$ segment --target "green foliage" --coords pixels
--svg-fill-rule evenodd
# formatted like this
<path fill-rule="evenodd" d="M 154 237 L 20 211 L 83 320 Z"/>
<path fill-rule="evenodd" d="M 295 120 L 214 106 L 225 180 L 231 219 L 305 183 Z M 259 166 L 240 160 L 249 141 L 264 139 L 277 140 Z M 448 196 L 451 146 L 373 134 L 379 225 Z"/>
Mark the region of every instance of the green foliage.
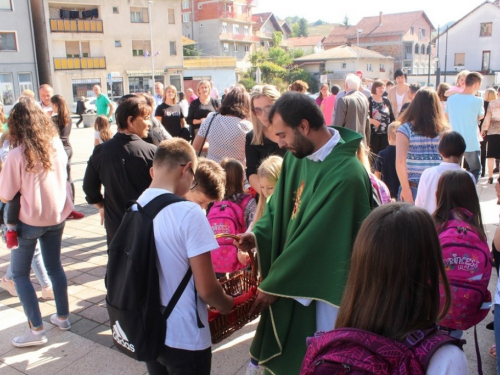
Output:
<path fill-rule="evenodd" d="M 300 27 L 298 23 L 293 23 L 291 27 L 292 31 L 292 36 L 295 37 L 299 37 L 300 35 Z"/>
<path fill-rule="evenodd" d="M 268 60 L 273 62 L 278 65 L 282 67 L 285 67 L 289 65 L 293 62 L 293 57 L 288 53 L 284 50 L 278 47 L 274 47 L 269 49 L 268 56 Z"/>
<path fill-rule="evenodd" d="M 262 74 L 261 76 L 262 82 L 266 83 L 271 81 L 274 77 L 282 78 L 287 74 L 287 70 L 283 67 L 273 62 L 267 61 L 259 65 Z"/>
<path fill-rule="evenodd" d="M 189 45 L 183 46 L 183 55 L 186 57 L 197 57 L 201 56 L 202 52 L 202 50 L 197 48 L 195 44 L 191 45 Z"/>
<path fill-rule="evenodd" d="M 242 86 L 244 86 L 246 90 L 250 92 L 253 86 L 254 87 L 256 85 L 256 81 L 252 78 L 246 75 L 237 83 L 244 85 Z"/>
<path fill-rule="evenodd" d="M 327 22 L 325 22 L 320 19 L 317 20 L 317 21 L 312 24 L 312 26 L 319 26 L 326 23 Z"/>
<path fill-rule="evenodd" d="M 308 23 L 306 19 L 305 18 L 301 18 L 299 22 L 299 26 L 300 36 L 302 36 L 306 37 L 309 35 L 308 30 Z"/>
<path fill-rule="evenodd" d="M 287 52 L 289 52 L 290 56 L 292 59 L 293 60 L 300 57 L 304 56 L 304 51 L 301 49 L 291 49 Z"/>
<path fill-rule="evenodd" d="M 342 23 L 345 27 L 351 26 L 350 25 L 348 15 L 346 14 Z"/>
<path fill-rule="evenodd" d="M 272 35 L 273 41 L 273 46 L 278 47 L 281 45 L 283 39 L 283 35 L 281 32 L 277 31 L 275 33 L 274 31 Z"/>
<path fill-rule="evenodd" d="M 318 83 L 310 73 L 302 68 L 295 67 L 288 71 L 288 72 L 285 78 L 285 80 L 289 82 L 290 83 L 294 82 L 296 80 L 302 80 L 308 83 L 309 87 L 309 92 L 314 93 L 318 91 L 319 87 Z"/>

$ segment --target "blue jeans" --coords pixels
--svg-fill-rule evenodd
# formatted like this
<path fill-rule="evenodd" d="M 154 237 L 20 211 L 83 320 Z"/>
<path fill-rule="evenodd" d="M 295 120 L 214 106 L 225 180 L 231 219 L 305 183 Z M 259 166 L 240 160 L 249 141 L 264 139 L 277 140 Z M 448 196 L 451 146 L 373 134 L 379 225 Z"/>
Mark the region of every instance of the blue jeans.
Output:
<path fill-rule="evenodd" d="M 496 346 L 497 362 L 497 375 L 500 375 L 500 305 L 496 304 L 494 306 L 494 333 Z"/>
<path fill-rule="evenodd" d="M 62 238 L 65 222 L 53 226 L 41 227 L 30 226 L 24 223 L 20 222 L 18 226 L 18 236 L 19 248 L 11 252 L 11 264 L 13 276 L 17 292 L 24 309 L 26 315 L 33 328 L 38 328 L 43 327 L 43 323 L 37 297 L 33 286 L 30 280 L 30 269 L 37 242 L 39 241 L 43 260 L 52 284 L 56 305 L 57 315 L 61 317 L 67 317 L 69 314 L 69 307 L 67 289 L 67 280 L 60 260 Z"/>
<path fill-rule="evenodd" d="M 49 287 L 51 286 L 51 282 L 44 265 L 39 245 L 35 250 L 31 265 L 36 277 L 43 288 Z M 12 268 L 10 264 L 5 275 L 6 279 L 10 280 L 14 279 L 13 278 Z M 12 250 L 13 252 L 18 250 Z"/>
<path fill-rule="evenodd" d="M 476 181 L 476 185 L 479 181 L 482 167 L 481 166 L 480 155 L 480 151 L 475 151 L 471 152 L 465 152 L 464 157 L 467 162 L 469 166 L 469 171 L 474 177 Z"/>

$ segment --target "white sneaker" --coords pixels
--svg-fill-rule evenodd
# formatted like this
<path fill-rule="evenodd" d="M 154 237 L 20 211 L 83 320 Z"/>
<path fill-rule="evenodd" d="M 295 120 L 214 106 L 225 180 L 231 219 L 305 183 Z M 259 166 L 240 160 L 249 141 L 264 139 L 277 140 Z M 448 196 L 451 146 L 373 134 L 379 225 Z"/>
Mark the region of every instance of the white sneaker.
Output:
<path fill-rule="evenodd" d="M 27 335 L 15 337 L 12 341 L 12 345 L 16 347 L 25 347 L 42 345 L 46 343 L 48 341 L 45 333 L 45 329 L 40 332 L 41 333 L 35 334 L 31 329 Z"/>
<path fill-rule="evenodd" d="M 66 331 L 70 329 L 71 327 L 71 325 L 68 318 L 62 320 L 57 317 L 57 314 L 53 314 L 50 318 L 51 323 L 58 326 L 60 329 Z"/>
<path fill-rule="evenodd" d="M 7 279 L 4 275 L 0 280 L 0 287 L 8 291 L 11 295 L 11 296 L 16 297 L 18 296 L 15 285 L 14 281 L 12 280 Z"/>

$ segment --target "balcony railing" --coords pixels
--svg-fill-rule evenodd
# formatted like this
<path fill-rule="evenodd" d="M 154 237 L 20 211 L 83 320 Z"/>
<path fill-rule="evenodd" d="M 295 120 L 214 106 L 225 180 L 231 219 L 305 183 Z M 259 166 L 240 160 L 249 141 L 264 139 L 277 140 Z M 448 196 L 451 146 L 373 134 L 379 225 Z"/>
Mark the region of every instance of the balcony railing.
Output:
<path fill-rule="evenodd" d="M 241 34 L 227 33 L 221 33 L 220 36 L 220 40 L 236 41 L 251 42 L 256 43 L 260 41 L 260 38 L 257 36 L 253 36 Z"/>
<path fill-rule="evenodd" d="M 221 18 L 224 19 L 236 20 L 241 21 L 248 22 L 252 22 L 252 17 L 246 14 L 242 14 L 233 12 L 223 12 Z"/>
<path fill-rule="evenodd" d="M 204 68 L 227 67 L 236 67 L 236 57 L 227 57 L 221 57 L 199 58 L 184 58 L 183 64 L 184 68 Z"/>
<path fill-rule="evenodd" d="M 94 33 L 103 33 L 103 20 L 80 20 L 54 19 L 50 19 L 50 26 L 51 32 L 59 32 Z"/>
<path fill-rule="evenodd" d="M 71 70 L 94 69 L 106 69 L 106 61 L 105 57 L 78 57 L 74 58 L 54 58 L 54 70 Z"/>

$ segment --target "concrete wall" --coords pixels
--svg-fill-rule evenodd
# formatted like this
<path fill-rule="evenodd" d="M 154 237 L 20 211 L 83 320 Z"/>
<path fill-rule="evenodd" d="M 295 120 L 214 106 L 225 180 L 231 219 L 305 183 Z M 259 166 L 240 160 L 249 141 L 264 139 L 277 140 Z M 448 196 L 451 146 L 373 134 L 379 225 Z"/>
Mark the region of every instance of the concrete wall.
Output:
<path fill-rule="evenodd" d="M 0 98 L 5 105 L 5 111 L 8 112 L 13 106 L 7 103 L 13 103 L 12 99 L 17 99 L 20 95 L 22 91 L 19 82 L 19 74 L 29 73 L 31 76 L 32 89 L 38 97 L 38 73 L 36 67 L 36 60 L 34 40 L 32 29 L 29 0 L 18 0 L 13 2 L 13 10 L 0 10 L 0 29 L 3 31 L 16 32 L 17 51 L 0 51 L 0 73 L 7 73 L 9 78 L 12 83 L 0 83 Z"/>
<path fill-rule="evenodd" d="M 201 80 L 212 80 L 214 87 L 216 87 L 219 93 L 219 99 L 224 92 L 224 88 L 227 88 L 232 85 L 235 85 L 237 82 L 236 72 L 234 68 L 208 68 L 204 69 L 184 69 L 184 78 L 192 78 L 192 81 L 196 83 Z M 185 81 L 184 85 L 186 88 L 191 86 L 196 94 L 196 87 L 192 87 L 192 86 L 189 81 Z"/>
<path fill-rule="evenodd" d="M 485 3 L 457 24 L 449 29 L 448 34 L 448 40 L 446 43 L 446 32 L 439 37 L 439 57 L 441 69 L 450 71 L 455 69 L 454 61 L 456 53 L 465 53 L 465 65 L 459 69 L 463 68 L 473 71 L 481 71 L 482 65 L 482 55 L 483 51 L 491 51 L 490 62 L 490 70 L 500 71 L 500 8 L 490 3 Z M 492 22 L 492 35 L 487 37 L 480 37 L 480 23 Z M 445 67 L 446 44 L 447 46 L 447 66 Z"/>

